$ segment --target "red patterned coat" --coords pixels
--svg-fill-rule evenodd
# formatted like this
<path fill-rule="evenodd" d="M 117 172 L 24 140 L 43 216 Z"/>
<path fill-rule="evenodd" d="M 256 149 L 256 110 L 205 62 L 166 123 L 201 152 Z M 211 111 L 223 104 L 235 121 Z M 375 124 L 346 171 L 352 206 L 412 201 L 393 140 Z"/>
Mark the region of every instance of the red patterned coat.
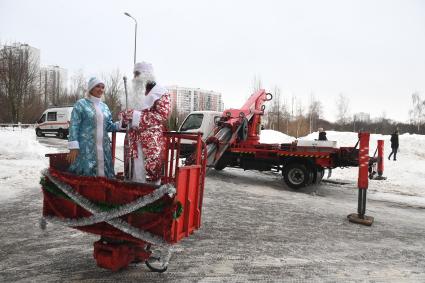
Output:
<path fill-rule="evenodd" d="M 127 160 L 131 157 L 138 157 L 137 144 L 141 143 L 143 153 L 145 161 L 145 168 L 147 176 L 150 181 L 156 181 L 160 179 L 162 171 L 163 159 L 163 153 L 165 149 L 165 143 L 162 132 L 166 130 L 165 124 L 170 113 L 170 98 L 168 92 L 156 100 L 151 107 L 141 111 L 138 123 L 138 127 L 133 126 L 129 132 L 130 150 L 126 150 L 125 157 Z M 131 117 L 134 117 L 134 110 L 127 110 L 123 116 L 123 120 L 126 124 L 130 121 Z"/>

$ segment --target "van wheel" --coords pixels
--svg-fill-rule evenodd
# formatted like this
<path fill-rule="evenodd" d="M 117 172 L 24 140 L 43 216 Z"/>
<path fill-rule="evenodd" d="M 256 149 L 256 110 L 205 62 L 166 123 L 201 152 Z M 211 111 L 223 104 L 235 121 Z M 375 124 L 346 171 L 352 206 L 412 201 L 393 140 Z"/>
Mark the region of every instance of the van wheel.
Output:
<path fill-rule="evenodd" d="M 58 133 L 58 136 L 61 140 L 62 139 L 66 138 L 66 134 L 63 132 L 64 131 L 60 129 Z"/>
<path fill-rule="evenodd" d="M 45 136 L 40 129 L 36 129 L 36 135 L 37 137 L 41 137 Z"/>

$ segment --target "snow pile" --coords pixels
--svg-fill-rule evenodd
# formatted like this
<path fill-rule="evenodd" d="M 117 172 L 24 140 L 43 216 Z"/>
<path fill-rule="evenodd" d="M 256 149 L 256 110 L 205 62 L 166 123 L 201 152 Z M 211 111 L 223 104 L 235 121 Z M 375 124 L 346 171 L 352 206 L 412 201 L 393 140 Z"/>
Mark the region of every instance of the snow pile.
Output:
<path fill-rule="evenodd" d="M 120 148 L 123 147 L 124 143 L 125 133 L 117 132 L 116 135 L 116 147 Z M 111 140 L 112 140 L 112 133 L 108 133 Z"/>
<path fill-rule="evenodd" d="M 39 175 L 40 170 L 48 166 L 48 162 L 45 156 L 46 153 L 58 151 L 53 148 L 49 149 L 37 142 L 34 129 L 15 129 L 13 132 L 12 128 L 1 128 L 0 133 L 0 199 L 7 199 L 13 197 L 18 193 L 26 189 L 38 189 Z"/>
<path fill-rule="evenodd" d="M 291 143 L 296 139 L 293 137 L 277 131 L 271 130 L 262 130 L 260 134 L 260 143 L 271 144 Z"/>
<path fill-rule="evenodd" d="M 400 146 L 397 155 L 397 161 L 389 160 L 387 158 L 391 151 L 390 142 L 391 135 L 371 134 L 370 139 L 370 156 L 374 156 L 377 145 L 377 140 L 384 140 L 384 175 L 388 179 L 384 181 L 369 181 L 369 188 L 371 192 L 376 192 L 379 196 L 389 200 L 405 198 L 411 196 L 409 203 L 421 205 L 425 205 L 425 166 L 425 135 L 416 135 L 404 134 L 399 136 L 399 142 Z M 337 146 L 354 146 L 358 139 L 358 133 L 346 132 L 326 131 L 328 140 L 337 141 Z M 358 176 L 358 168 L 347 168 L 339 169 L 333 170 L 331 179 L 337 179 L 356 183 Z M 313 140 L 318 138 L 318 131 L 299 139 Z"/>
<path fill-rule="evenodd" d="M 425 136 L 404 134 L 399 136 L 400 144 L 400 150 L 397 157 L 397 161 L 390 161 L 386 158 L 390 152 L 390 135 L 371 134 L 370 143 L 370 156 L 374 155 L 378 139 L 383 139 L 385 144 L 384 174 L 388 179 L 384 181 L 377 181 L 373 180 L 369 182 L 369 196 L 378 199 L 400 202 L 416 205 L 425 206 L 425 191 L 424 187 L 425 179 Z M 33 129 L 12 130 L 7 129 L 0 129 L 0 200 L 13 197 L 23 190 L 34 189 L 39 189 L 40 171 L 48 166 L 48 160 L 45 156 L 46 153 L 61 152 L 66 151 L 66 140 L 58 147 L 45 147 L 38 142 Z M 333 169 L 331 179 L 348 183 L 340 187 L 344 189 L 357 189 L 358 167 Z M 327 131 L 327 136 L 329 140 L 337 141 L 337 146 L 354 146 L 358 139 L 357 133 L 345 132 Z M 260 137 L 260 143 L 292 143 L 295 138 L 273 130 L 262 130 Z M 117 133 L 117 149 L 116 156 L 122 160 L 124 133 Z M 299 139 L 304 140 L 312 140 L 317 139 L 319 133 L 315 132 Z M 122 162 L 116 162 L 116 169 L 122 172 Z M 320 186 L 330 186 L 324 183 Z"/>
<path fill-rule="evenodd" d="M 40 144 L 36 139 L 35 131 L 32 129 L 15 129 L 13 132 L 12 128 L 4 128 L 1 130 L 0 155 L 0 159 L 9 159 L 40 160 L 45 160 L 45 154 L 48 153 L 47 148 Z"/>

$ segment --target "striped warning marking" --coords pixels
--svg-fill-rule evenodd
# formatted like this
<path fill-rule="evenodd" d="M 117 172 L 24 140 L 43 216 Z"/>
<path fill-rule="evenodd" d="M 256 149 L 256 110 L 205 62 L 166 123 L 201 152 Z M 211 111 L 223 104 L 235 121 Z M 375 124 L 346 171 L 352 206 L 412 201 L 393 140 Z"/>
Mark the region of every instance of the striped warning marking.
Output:
<path fill-rule="evenodd" d="M 308 154 L 290 153 L 280 153 L 276 154 L 279 156 L 304 157 L 321 158 L 330 158 L 330 156 L 328 155 L 316 155 Z M 234 151 L 241 154 L 256 154 L 256 152 L 240 151 Z"/>
<path fill-rule="evenodd" d="M 325 158 L 330 158 L 330 156 L 328 155 L 319 155 L 303 154 L 285 154 L 281 153 L 277 155 L 282 156 L 287 156 L 304 157 L 308 157 Z"/>

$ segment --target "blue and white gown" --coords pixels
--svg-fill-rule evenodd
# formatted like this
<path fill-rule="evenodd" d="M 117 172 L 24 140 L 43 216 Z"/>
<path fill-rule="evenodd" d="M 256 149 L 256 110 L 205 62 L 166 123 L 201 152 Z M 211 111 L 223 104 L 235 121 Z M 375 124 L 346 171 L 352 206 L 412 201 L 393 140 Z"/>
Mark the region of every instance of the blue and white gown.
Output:
<path fill-rule="evenodd" d="M 69 167 L 70 172 L 78 175 L 91 176 L 101 176 L 109 178 L 115 178 L 114 169 L 112 163 L 112 157 L 110 139 L 107 133 L 118 130 L 118 124 L 113 123 L 111 113 L 107 105 L 99 98 L 89 95 L 89 98 L 84 98 L 77 101 L 74 106 L 71 116 L 69 131 L 69 138 L 68 149 L 80 149 L 76 159 Z"/>

